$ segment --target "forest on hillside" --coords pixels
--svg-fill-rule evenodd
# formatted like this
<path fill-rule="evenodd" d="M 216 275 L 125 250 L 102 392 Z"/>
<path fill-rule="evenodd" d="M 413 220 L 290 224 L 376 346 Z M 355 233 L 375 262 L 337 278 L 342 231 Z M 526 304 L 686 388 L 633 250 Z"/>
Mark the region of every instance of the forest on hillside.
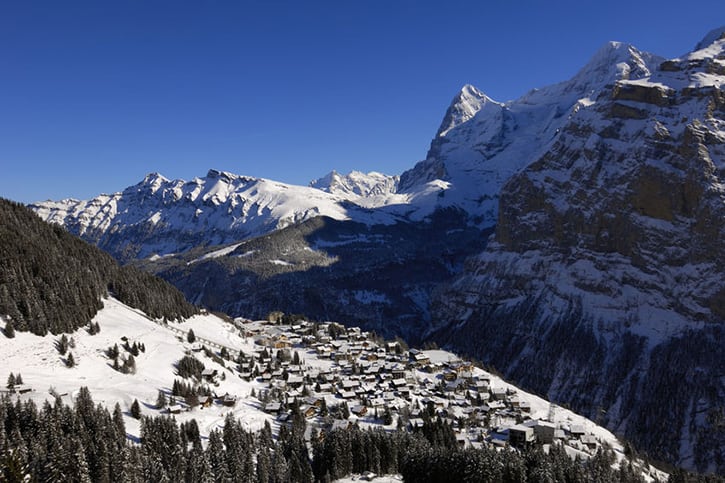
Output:
<path fill-rule="evenodd" d="M 170 319 L 186 318 L 196 313 L 197 309 L 186 301 L 182 294 L 167 282 L 133 267 L 120 266 L 110 255 L 70 234 L 61 227 L 46 223 L 24 205 L 0 198 L 0 314 L 10 317 L 5 335 L 11 335 L 15 330 L 31 332 L 40 335 L 70 332 L 88 324 L 102 306 L 102 298 L 111 294 L 129 306 L 142 310 L 150 317 Z"/>

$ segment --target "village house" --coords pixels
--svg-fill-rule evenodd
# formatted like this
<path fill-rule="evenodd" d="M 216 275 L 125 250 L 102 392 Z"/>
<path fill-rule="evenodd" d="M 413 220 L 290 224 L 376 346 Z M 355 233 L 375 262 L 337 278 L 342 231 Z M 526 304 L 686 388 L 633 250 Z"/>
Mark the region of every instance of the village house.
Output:
<path fill-rule="evenodd" d="M 509 428 L 509 442 L 512 446 L 519 447 L 523 447 L 533 442 L 535 439 L 534 429 L 531 427 L 522 424 L 518 424 Z"/>

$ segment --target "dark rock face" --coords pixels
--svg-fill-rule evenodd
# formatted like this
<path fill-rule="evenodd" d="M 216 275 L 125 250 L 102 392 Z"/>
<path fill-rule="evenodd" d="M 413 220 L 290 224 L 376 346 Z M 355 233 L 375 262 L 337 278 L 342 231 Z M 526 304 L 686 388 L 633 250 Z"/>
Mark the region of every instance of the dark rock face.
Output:
<path fill-rule="evenodd" d="M 432 318 L 451 322 L 432 334 L 440 341 L 462 349 L 497 367 L 513 380 L 602 421 L 656 457 L 702 471 L 725 472 L 725 381 L 722 377 L 725 361 L 719 348 L 725 344 L 725 121 L 720 109 L 723 90 L 706 75 L 713 72 L 704 56 L 712 55 L 713 48 L 673 61 L 647 79 L 635 81 L 622 80 L 570 117 L 568 124 L 545 154 L 507 182 L 501 193 L 495 239 L 482 254 L 468 263 L 465 274 L 436 294 Z M 722 40 L 715 47 L 725 52 Z"/>

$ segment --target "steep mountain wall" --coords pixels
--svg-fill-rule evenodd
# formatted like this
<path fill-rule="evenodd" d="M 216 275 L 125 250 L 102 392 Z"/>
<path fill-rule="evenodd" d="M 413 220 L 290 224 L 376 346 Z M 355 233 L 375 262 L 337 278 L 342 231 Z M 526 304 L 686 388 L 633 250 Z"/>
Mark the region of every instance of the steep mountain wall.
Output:
<path fill-rule="evenodd" d="M 447 323 L 436 331 L 435 338 L 480 357 L 522 384 L 599 419 L 657 457 L 703 471 L 725 472 L 725 361 L 720 350 L 725 342 L 725 49 L 725 38 L 681 58 L 664 62 L 650 75 L 634 80 L 622 79 L 579 104 L 545 153 L 505 184 L 501 192 L 495 239 L 481 255 L 470 261 L 463 275 L 438 293 L 432 317 Z"/>

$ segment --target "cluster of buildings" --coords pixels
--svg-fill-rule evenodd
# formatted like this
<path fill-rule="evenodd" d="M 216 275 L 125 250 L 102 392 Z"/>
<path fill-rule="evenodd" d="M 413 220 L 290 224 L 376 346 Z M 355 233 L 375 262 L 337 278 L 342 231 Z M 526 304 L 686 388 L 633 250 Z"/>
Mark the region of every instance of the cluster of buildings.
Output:
<path fill-rule="evenodd" d="M 401 428 L 410 430 L 423 425 L 426 417 L 438 417 L 450 423 L 461 446 L 479 447 L 486 445 L 497 447 L 561 443 L 583 456 L 594 453 L 602 443 L 580 425 L 554 422 L 555 412 L 549 410 L 545 417 L 533 418 L 530 398 L 465 360 L 443 351 L 424 351 L 406 348 L 401 342 L 386 342 L 368 332 L 334 323 L 312 323 L 303 321 L 293 325 L 256 322 L 237 325 L 254 343 L 253 353 L 241 355 L 236 375 L 256 385 L 261 409 L 272 415 L 281 423 L 288 421 L 293 410 L 299 410 L 309 421 L 308 426 L 330 429 L 356 424 L 365 427 L 378 425 L 388 429 Z"/>

